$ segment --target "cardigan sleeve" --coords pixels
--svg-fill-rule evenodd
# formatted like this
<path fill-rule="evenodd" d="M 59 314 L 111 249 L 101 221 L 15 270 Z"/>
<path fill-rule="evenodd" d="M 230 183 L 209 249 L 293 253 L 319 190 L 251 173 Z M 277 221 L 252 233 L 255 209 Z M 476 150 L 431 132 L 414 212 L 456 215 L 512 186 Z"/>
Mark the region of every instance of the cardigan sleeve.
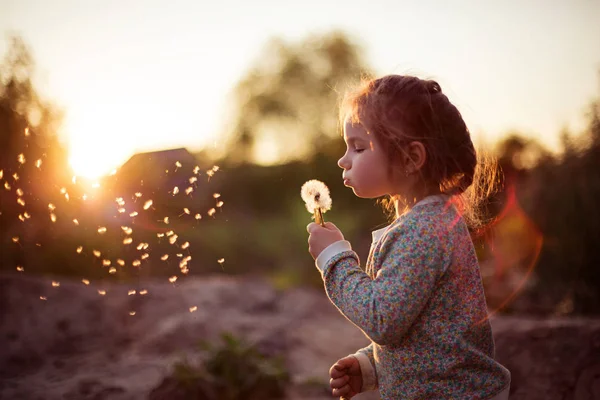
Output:
<path fill-rule="evenodd" d="M 427 302 L 435 289 L 437 281 L 445 269 L 444 264 L 450 262 L 445 259 L 439 225 L 432 221 L 409 218 L 390 230 L 386 235 L 374 260 L 377 273 L 374 280 L 360 268 L 358 256 L 354 251 L 348 250 L 337 253 L 326 262 L 322 273 L 328 297 L 341 313 L 358 327 L 374 342 L 382 346 L 397 343 L 404 336 Z"/>

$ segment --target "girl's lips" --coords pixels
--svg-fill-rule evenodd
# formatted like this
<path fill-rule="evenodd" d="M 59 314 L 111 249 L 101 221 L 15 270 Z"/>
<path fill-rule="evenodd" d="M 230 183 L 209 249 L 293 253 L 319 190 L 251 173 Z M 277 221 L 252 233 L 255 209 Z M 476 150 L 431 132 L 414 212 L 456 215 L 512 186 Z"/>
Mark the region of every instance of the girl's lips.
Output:
<path fill-rule="evenodd" d="M 348 178 L 344 178 L 343 180 L 343 184 L 346 186 L 349 186 L 350 180 Z"/>

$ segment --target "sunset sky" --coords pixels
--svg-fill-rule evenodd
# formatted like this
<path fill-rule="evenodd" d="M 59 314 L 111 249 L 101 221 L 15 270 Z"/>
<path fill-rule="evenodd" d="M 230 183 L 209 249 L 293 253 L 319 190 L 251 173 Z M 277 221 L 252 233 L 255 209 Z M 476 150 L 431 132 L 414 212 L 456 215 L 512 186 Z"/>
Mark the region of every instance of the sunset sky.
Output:
<path fill-rule="evenodd" d="M 92 176 L 109 172 L 137 151 L 183 146 L 193 150 L 220 145 L 229 92 L 259 54 L 266 41 L 273 36 L 299 40 L 309 34 L 342 28 L 366 48 L 367 58 L 379 74 L 408 73 L 436 79 L 462 112 L 476 139 L 493 142 L 509 129 L 519 129 L 554 147 L 561 127 L 581 128 L 583 109 L 600 90 L 600 0 L 458 1 L 362 1 L 316 0 L 296 1 L 256 0 L 252 1 L 130 0 L 0 0 L 0 33 L 19 33 L 30 47 L 40 70 L 38 80 L 41 91 L 67 111 L 62 137 L 70 151 L 71 164 L 77 174 Z M 7 40 L 1 40 L 0 53 L 5 53 Z"/>

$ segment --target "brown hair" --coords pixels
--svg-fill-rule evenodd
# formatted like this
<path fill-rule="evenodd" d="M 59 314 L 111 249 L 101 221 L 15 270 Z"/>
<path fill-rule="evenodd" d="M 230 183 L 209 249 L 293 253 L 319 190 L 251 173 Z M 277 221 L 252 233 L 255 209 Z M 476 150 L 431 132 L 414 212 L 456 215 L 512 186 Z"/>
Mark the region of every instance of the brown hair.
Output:
<path fill-rule="evenodd" d="M 423 183 L 439 185 L 441 192 L 452 196 L 453 201 L 457 204 L 470 225 L 477 226 L 483 222 L 477 208 L 495 191 L 496 181 L 498 177 L 497 164 L 488 156 L 483 157 L 475 150 L 470 133 L 459 111 L 449 100 L 438 83 L 432 80 L 425 80 L 412 76 L 388 75 L 380 78 L 363 80 L 358 88 L 346 93 L 340 108 L 340 122 L 348 118 L 354 123 L 362 123 L 368 131 L 375 134 L 378 141 L 386 151 L 391 170 L 405 168 L 400 163 L 406 145 L 413 141 L 421 141 L 427 152 L 426 162 L 420 172 Z"/>

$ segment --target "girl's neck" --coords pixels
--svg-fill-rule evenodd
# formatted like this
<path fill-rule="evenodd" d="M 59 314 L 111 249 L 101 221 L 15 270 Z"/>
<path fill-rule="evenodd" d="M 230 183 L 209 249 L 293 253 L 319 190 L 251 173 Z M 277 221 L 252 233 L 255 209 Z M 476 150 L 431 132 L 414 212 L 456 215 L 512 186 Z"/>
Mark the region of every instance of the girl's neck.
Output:
<path fill-rule="evenodd" d="M 411 194 L 402 196 L 403 195 L 394 195 L 394 203 L 396 211 L 396 217 L 400 216 L 411 209 L 415 205 L 422 200 L 427 197 L 441 194 L 441 192 L 438 185 L 434 187 L 429 187 Z"/>

